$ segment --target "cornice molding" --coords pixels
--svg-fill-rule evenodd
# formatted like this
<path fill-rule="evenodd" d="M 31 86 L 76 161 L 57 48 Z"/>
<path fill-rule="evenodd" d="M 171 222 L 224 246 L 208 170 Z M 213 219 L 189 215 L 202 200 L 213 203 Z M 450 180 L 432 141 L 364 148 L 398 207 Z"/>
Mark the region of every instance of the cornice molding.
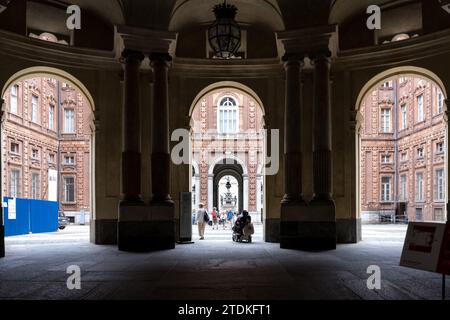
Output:
<path fill-rule="evenodd" d="M 177 38 L 177 34 L 173 32 L 147 29 L 122 25 L 116 27 L 117 33 L 121 38 L 125 49 L 134 50 L 145 54 L 160 53 L 169 53 L 169 50 L 172 44 Z"/>
<path fill-rule="evenodd" d="M 259 77 L 280 76 L 284 76 L 284 71 L 283 66 L 278 58 L 268 59 L 256 59 L 234 60 L 196 59 L 184 58 L 174 58 L 171 73 L 175 75 L 195 77 L 214 78 L 240 78 Z"/>
<path fill-rule="evenodd" d="M 118 70 L 122 68 L 115 56 L 115 52 L 67 46 L 59 44 L 31 38 L 6 31 L 0 30 L 0 55 L 5 55 L 28 61 L 57 66 L 76 67 L 86 69 L 95 69 Z"/>
<path fill-rule="evenodd" d="M 363 69 L 383 66 L 396 65 L 444 54 L 450 53 L 450 29 L 431 34 L 396 42 L 357 49 L 345 50 L 339 52 L 337 57 L 333 62 L 333 71 L 343 71 Z"/>

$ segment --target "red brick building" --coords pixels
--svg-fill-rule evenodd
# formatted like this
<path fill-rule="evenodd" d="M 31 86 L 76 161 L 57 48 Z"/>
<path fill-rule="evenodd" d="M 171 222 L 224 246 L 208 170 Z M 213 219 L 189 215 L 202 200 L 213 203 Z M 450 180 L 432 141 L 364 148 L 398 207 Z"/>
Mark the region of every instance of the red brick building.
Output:
<path fill-rule="evenodd" d="M 394 214 L 401 215 L 405 212 L 409 220 L 426 220 L 445 221 L 446 187 L 445 157 L 446 151 L 445 137 L 446 133 L 446 124 L 444 120 L 444 95 L 435 83 L 415 76 L 406 75 L 387 80 L 379 87 L 366 96 L 360 110 L 362 118 L 360 163 L 361 167 L 361 207 L 363 219 L 378 219 L 380 214 Z"/>
<path fill-rule="evenodd" d="M 214 206 L 220 209 L 220 195 L 217 194 L 220 178 L 227 175 L 235 177 L 239 185 L 239 204 L 236 209 L 241 210 L 247 210 L 258 219 L 263 207 L 263 148 L 264 144 L 263 127 L 263 113 L 261 108 L 252 97 L 236 89 L 222 89 L 211 92 L 199 101 L 192 114 L 193 152 L 193 164 L 194 208 L 202 201 L 210 211 Z"/>
<path fill-rule="evenodd" d="M 67 83 L 61 82 L 55 79 L 44 77 L 35 77 L 18 82 L 7 90 L 3 98 L 5 102 L 5 112 L 2 124 L 2 152 L 4 161 L 2 165 L 3 184 L 2 191 L 3 196 L 58 201 L 62 204 L 60 208 L 74 221 L 79 222 L 80 212 L 86 212 L 85 221 L 89 219 L 90 207 L 90 174 L 91 108 L 87 100 L 80 91 Z"/>

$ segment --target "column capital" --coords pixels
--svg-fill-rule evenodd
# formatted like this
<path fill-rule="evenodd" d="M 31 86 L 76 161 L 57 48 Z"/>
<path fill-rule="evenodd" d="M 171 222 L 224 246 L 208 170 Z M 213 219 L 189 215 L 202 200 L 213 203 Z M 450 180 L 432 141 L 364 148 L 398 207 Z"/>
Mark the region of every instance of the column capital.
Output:
<path fill-rule="evenodd" d="M 152 66 L 157 65 L 167 65 L 167 67 L 172 60 L 172 58 L 169 53 L 165 53 L 155 52 L 149 55 L 149 58 Z"/>
<path fill-rule="evenodd" d="M 312 64 L 317 63 L 317 61 L 325 61 L 329 63 L 330 63 L 331 59 L 331 51 L 327 48 L 323 48 L 322 50 L 318 50 L 309 54 L 308 56 L 311 61 Z"/>
<path fill-rule="evenodd" d="M 281 31 L 276 33 L 277 38 L 282 44 L 286 53 L 294 52 L 305 55 L 305 56 L 313 53 L 327 50 L 331 54 L 337 52 L 337 25 L 333 24 L 301 29 Z"/>
<path fill-rule="evenodd" d="M 123 63 L 127 64 L 131 64 L 134 63 L 139 64 L 143 61 L 145 57 L 143 53 L 139 51 L 127 49 L 126 49 L 122 52 L 120 61 Z"/>
<path fill-rule="evenodd" d="M 297 62 L 301 63 L 303 67 L 304 63 L 305 53 L 285 53 L 282 58 L 282 60 L 284 63 Z"/>
<path fill-rule="evenodd" d="M 169 52 L 171 45 L 176 39 L 176 33 L 165 31 L 142 28 L 121 25 L 117 27 L 117 32 L 120 36 L 123 42 L 123 47 L 129 49 L 139 51 L 145 54 L 149 54 L 155 52 Z"/>

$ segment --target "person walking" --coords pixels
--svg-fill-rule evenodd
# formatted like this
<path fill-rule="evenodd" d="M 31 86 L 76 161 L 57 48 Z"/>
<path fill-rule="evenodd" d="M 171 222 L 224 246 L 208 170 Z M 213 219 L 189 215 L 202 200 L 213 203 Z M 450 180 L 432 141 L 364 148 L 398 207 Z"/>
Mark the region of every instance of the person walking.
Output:
<path fill-rule="evenodd" d="M 221 216 L 220 214 L 220 218 L 223 228 L 224 231 L 226 228 L 226 224 L 227 216 L 225 212 L 226 211 L 222 211 Z"/>
<path fill-rule="evenodd" d="M 230 223 L 230 228 L 232 228 L 233 224 L 233 213 L 230 209 L 227 213 L 227 218 L 229 225 Z"/>
<path fill-rule="evenodd" d="M 213 222 L 213 227 L 212 229 L 216 228 L 218 231 L 218 214 L 216 208 L 214 207 L 212 212 L 211 213 L 212 218 Z"/>
<path fill-rule="evenodd" d="M 199 204 L 199 208 L 197 212 L 197 219 L 198 231 L 200 238 L 200 240 L 204 240 L 204 236 L 205 228 L 208 218 L 206 209 L 204 209 L 204 205 L 205 204 L 201 203 Z"/>

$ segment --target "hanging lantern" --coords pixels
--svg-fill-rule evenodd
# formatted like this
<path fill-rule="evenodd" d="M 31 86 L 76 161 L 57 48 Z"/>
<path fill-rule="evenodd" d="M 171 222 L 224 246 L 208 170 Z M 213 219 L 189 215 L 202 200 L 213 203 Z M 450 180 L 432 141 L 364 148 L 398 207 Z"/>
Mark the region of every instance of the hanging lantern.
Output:
<path fill-rule="evenodd" d="M 216 57 L 226 59 L 233 58 L 240 46 L 241 42 L 241 31 L 239 26 L 235 20 L 235 18 L 238 8 L 233 5 L 227 4 L 225 0 L 223 4 L 219 4 L 214 7 L 213 11 L 216 17 L 216 21 L 208 28 L 208 37 L 210 45 L 214 51 Z"/>

